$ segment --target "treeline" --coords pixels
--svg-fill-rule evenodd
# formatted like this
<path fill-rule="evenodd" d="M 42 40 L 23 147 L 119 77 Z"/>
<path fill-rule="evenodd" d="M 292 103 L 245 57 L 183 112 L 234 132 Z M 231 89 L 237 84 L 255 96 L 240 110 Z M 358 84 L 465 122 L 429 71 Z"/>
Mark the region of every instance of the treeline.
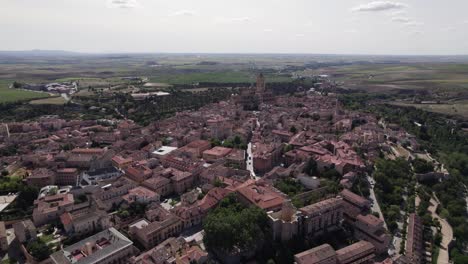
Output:
<path fill-rule="evenodd" d="M 228 99 L 232 92 L 230 89 L 223 89 L 208 89 L 207 91 L 193 92 L 189 92 L 173 89 L 170 96 L 151 97 L 141 101 L 134 101 L 130 96 L 121 97 L 124 99 L 119 108 L 120 112 L 136 122 L 143 125 L 147 125 L 152 121 L 168 117 L 180 111 L 189 110 L 195 110 L 205 105 Z"/>

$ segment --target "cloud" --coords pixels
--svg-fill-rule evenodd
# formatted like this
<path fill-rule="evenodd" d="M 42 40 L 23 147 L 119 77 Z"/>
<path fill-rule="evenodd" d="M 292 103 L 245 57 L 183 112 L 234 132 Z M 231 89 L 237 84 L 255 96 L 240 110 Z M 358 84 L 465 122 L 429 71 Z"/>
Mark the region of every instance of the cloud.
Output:
<path fill-rule="evenodd" d="M 176 11 L 170 14 L 169 16 L 193 16 L 197 15 L 197 12 L 193 10 L 180 10 Z"/>
<path fill-rule="evenodd" d="M 220 17 L 216 18 L 216 22 L 218 23 L 225 24 L 235 24 L 248 23 L 253 22 L 252 18 L 248 17 L 244 16 L 246 17 L 234 17 L 230 18 L 226 17 Z"/>
<path fill-rule="evenodd" d="M 137 7 L 139 5 L 137 1 L 138 0 L 108 0 L 107 4 L 108 4 L 109 7 L 114 8 L 118 8 L 129 9 Z"/>
<path fill-rule="evenodd" d="M 404 24 L 407 26 L 423 26 L 424 24 L 425 23 L 414 21 L 410 21 Z"/>
<path fill-rule="evenodd" d="M 406 7 L 406 5 L 402 3 L 397 2 L 385 1 L 374 1 L 366 4 L 363 4 L 352 8 L 352 11 L 357 12 L 374 12 L 391 10 L 402 9 Z"/>
<path fill-rule="evenodd" d="M 394 22 L 401 23 L 405 25 L 406 26 L 420 26 L 424 25 L 424 23 L 415 21 L 407 17 L 393 17 L 390 19 Z"/>
<path fill-rule="evenodd" d="M 404 23 L 408 23 L 411 22 L 411 19 L 404 17 L 393 17 L 390 19 L 394 22 Z"/>
<path fill-rule="evenodd" d="M 243 23 L 250 22 L 253 20 L 249 17 L 238 17 L 229 19 L 231 22 L 238 22 Z"/>

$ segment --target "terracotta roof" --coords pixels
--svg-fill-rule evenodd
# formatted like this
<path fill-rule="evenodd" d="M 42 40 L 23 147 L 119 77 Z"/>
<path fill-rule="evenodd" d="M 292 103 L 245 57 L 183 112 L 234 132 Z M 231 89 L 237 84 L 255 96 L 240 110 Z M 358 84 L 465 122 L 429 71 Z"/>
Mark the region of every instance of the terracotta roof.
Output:
<path fill-rule="evenodd" d="M 322 261 L 324 261 L 328 259 L 335 259 L 336 261 L 336 253 L 334 249 L 328 244 L 324 244 L 319 246 L 300 253 L 295 255 L 295 261 L 299 264 L 313 264 L 322 263 Z M 326 262 L 329 263 L 334 263 L 332 262 Z"/>

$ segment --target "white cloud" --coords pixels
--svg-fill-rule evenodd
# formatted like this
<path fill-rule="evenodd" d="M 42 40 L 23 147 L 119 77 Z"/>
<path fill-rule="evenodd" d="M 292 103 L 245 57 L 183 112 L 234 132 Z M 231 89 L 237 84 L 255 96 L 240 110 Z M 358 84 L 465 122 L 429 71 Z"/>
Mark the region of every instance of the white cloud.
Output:
<path fill-rule="evenodd" d="M 214 20 L 218 23 L 225 24 L 235 24 L 248 23 L 253 22 L 252 18 L 248 17 L 230 17 L 232 18 L 226 17 L 219 17 Z"/>
<path fill-rule="evenodd" d="M 193 16 L 197 15 L 197 12 L 193 10 L 180 10 L 176 11 L 170 14 L 169 16 Z"/>
<path fill-rule="evenodd" d="M 424 25 L 424 23 L 415 21 L 407 17 L 393 17 L 390 19 L 394 22 L 401 23 L 405 25 L 406 26 L 420 26 Z"/>
<path fill-rule="evenodd" d="M 414 21 L 410 21 L 404 24 L 407 26 L 423 26 L 424 24 L 425 23 Z"/>
<path fill-rule="evenodd" d="M 403 23 L 407 23 L 411 22 L 411 19 L 410 19 L 406 17 L 392 17 L 391 20 L 395 22 Z"/>
<path fill-rule="evenodd" d="M 114 8 L 119 8 L 128 9 L 137 7 L 139 5 L 137 1 L 138 0 L 108 0 L 107 4 L 108 4 L 109 7 Z"/>
<path fill-rule="evenodd" d="M 370 12 L 383 11 L 401 9 L 405 8 L 406 6 L 405 4 L 397 2 L 385 1 L 374 1 L 366 4 L 363 4 L 352 8 L 352 11 L 359 12 Z"/>
<path fill-rule="evenodd" d="M 249 17 L 238 17 L 229 19 L 231 22 L 239 22 L 241 23 L 250 22 L 253 20 Z"/>

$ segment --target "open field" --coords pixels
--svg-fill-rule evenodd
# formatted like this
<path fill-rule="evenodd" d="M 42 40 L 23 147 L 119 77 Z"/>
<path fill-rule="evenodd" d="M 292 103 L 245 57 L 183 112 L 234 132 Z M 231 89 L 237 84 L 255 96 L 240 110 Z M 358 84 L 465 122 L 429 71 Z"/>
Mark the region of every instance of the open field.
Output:
<path fill-rule="evenodd" d="M 468 64 L 438 63 L 424 63 L 414 64 L 398 65 L 390 64 L 356 65 L 337 67 L 330 67 L 318 70 L 323 74 L 330 74 L 332 78 L 344 83 L 344 87 L 351 89 L 357 89 L 372 92 L 387 92 L 393 90 L 413 90 L 426 91 L 437 97 L 446 98 L 468 92 Z"/>
<path fill-rule="evenodd" d="M 416 104 L 408 102 L 391 102 L 393 105 L 409 107 L 413 107 L 427 111 L 432 112 L 444 114 L 452 116 L 458 116 L 463 118 L 468 119 L 468 100 L 459 100 L 461 101 L 446 102 L 438 104 Z"/>
<path fill-rule="evenodd" d="M 151 82 L 155 82 L 175 84 L 190 84 L 202 82 L 223 83 L 247 83 L 255 81 L 255 74 L 244 71 L 225 71 L 221 72 L 212 72 L 200 73 L 178 74 L 166 74 L 158 76 L 152 76 L 150 79 Z M 270 82 L 286 82 L 291 80 L 291 78 L 286 76 L 282 76 L 266 75 L 266 79 Z"/>
<path fill-rule="evenodd" d="M 9 84 L 11 83 L 10 81 L 0 80 L 0 103 L 16 102 L 17 101 L 28 100 L 38 98 L 44 98 L 49 96 L 47 93 L 30 91 L 21 90 L 8 88 Z"/>
<path fill-rule="evenodd" d="M 42 99 L 33 100 L 29 102 L 30 104 L 41 105 L 63 105 L 66 101 L 63 97 L 59 96 L 57 97 L 53 97 Z"/>

